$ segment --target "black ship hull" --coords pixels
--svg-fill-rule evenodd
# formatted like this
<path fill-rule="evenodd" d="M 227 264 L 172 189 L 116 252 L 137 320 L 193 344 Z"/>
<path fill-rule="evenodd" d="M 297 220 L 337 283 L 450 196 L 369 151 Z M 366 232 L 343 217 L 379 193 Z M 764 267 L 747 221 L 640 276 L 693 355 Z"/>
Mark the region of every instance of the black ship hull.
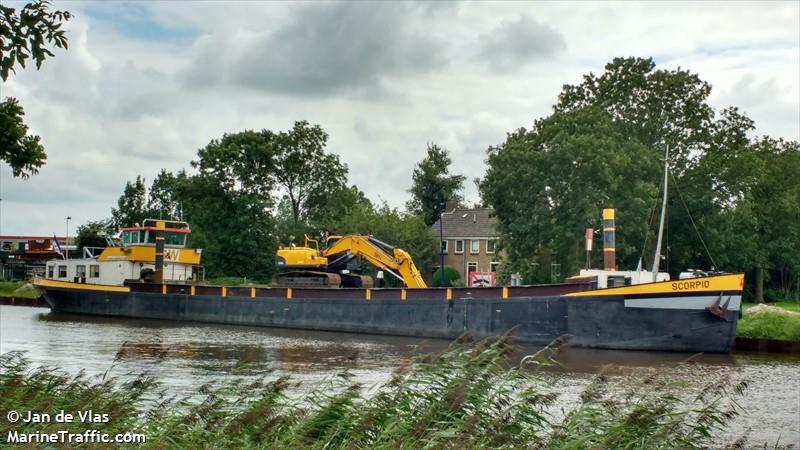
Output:
<path fill-rule="evenodd" d="M 280 296 L 260 296 L 252 288 L 224 288 L 217 294 L 185 286 L 157 287 L 162 291 L 107 292 L 95 289 L 47 287 L 42 291 L 53 312 L 119 317 L 156 319 L 390 335 L 453 339 L 467 333 L 476 338 L 500 335 L 513 328 L 516 340 L 533 344 L 547 344 L 563 335 L 571 335 L 570 345 L 591 348 L 688 352 L 729 352 L 735 339 L 741 292 L 650 296 L 590 295 L 571 297 L 559 293 L 527 295 L 522 291 L 511 297 L 499 289 L 451 291 L 442 299 L 444 290 L 430 290 L 440 298 L 415 298 L 413 294 L 424 297 L 422 291 L 402 290 L 370 290 L 365 297 L 365 290 L 305 290 Z M 713 315 L 707 307 L 724 298 L 727 306 Z"/>

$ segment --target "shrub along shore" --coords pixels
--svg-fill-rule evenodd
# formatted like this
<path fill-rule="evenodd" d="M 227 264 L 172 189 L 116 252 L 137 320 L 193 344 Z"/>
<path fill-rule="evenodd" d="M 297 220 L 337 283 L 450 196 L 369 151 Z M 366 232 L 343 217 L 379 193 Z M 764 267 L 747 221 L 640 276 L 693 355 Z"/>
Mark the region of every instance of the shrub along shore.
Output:
<path fill-rule="evenodd" d="M 18 352 L 0 356 L 0 411 L 36 412 L 87 411 L 108 415 L 107 421 L 89 425 L 100 432 L 112 434 L 128 432 L 145 434 L 147 442 L 129 448 L 255 449 L 294 448 L 344 449 L 499 448 L 569 449 L 588 448 L 719 448 L 718 439 L 731 419 L 742 412 L 736 401 L 746 387 L 746 381 L 731 380 L 731 374 L 693 384 L 681 379 L 688 370 L 702 370 L 689 362 L 670 370 L 651 371 L 621 388 L 608 384 L 612 374 L 600 373 L 588 385 L 577 400 L 560 402 L 556 372 L 541 370 L 552 363 L 557 344 L 515 362 L 511 338 L 507 336 L 475 343 L 456 342 L 440 354 L 420 356 L 396 370 L 390 380 L 369 390 L 352 381 L 346 370 L 299 399 L 286 394 L 295 385 L 290 379 L 267 374 L 259 381 L 232 380 L 221 386 L 202 386 L 196 396 L 176 400 L 159 391 L 156 381 L 139 375 L 127 381 L 106 378 L 92 379 L 85 375 L 69 376 L 55 369 L 32 367 Z M 0 420 L 0 437 L 4 442 L 10 433 L 24 434 L 49 433 L 64 429 L 80 434 L 87 424 L 23 423 Z M 5 448 L 29 448 L 28 444 L 7 443 Z M 735 442 L 731 448 L 741 448 L 745 442 Z M 47 447 L 70 448 L 62 444 Z M 113 445 L 102 448 L 127 448 Z"/>

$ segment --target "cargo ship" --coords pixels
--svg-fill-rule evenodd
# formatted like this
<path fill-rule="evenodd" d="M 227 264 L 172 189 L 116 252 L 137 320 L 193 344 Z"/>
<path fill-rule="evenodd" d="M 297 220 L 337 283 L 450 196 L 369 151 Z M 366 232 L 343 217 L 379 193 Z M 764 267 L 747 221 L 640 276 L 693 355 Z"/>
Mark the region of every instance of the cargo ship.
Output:
<path fill-rule="evenodd" d="M 692 352 L 729 352 L 735 339 L 744 283 L 744 274 L 718 274 L 670 281 L 668 274 L 609 270 L 585 271 L 561 284 L 474 288 L 395 288 L 307 286 L 247 287 L 204 285 L 199 265 L 202 251 L 186 247 L 189 226 L 182 222 L 150 220 L 139 226 L 122 229 L 120 244 L 103 249 L 97 257 L 48 261 L 46 277 L 33 280 L 53 312 L 271 327 L 452 339 L 466 334 L 479 338 L 502 334 L 514 329 L 515 338 L 524 343 L 545 344 L 569 334 L 571 346 L 610 349 Z M 327 283 L 331 277 L 318 277 Z M 408 278 L 418 276 L 410 270 Z"/>

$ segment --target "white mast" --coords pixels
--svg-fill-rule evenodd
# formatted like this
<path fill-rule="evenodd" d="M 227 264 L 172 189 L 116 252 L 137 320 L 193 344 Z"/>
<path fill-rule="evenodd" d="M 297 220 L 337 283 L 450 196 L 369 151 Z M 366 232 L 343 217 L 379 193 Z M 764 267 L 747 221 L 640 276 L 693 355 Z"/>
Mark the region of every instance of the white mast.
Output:
<path fill-rule="evenodd" d="M 654 258 L 654 262 L 652 268 L 653 278 L 653 282 L 657 281 L 657 273 L 658 275 L 661 256 L 661 249 L 664 227 L 667 202 L 668 186 L 668 174 L 669 162 L 668 158 L 669 154 L 669 147 L 665 145 L 665 158 L 664 181 L 664 188 L 661 213 L 659 229 Z"/>

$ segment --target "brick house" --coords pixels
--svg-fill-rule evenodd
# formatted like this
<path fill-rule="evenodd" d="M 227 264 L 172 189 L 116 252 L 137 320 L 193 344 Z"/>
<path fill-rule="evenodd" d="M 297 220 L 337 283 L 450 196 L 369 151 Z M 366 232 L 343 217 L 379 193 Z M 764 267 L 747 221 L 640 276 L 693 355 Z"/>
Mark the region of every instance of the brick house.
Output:
<path fill-rule="evenodd" d="M 467 279 L 466 274 L 473 271 L 482 272 L 496 272 L 501 258 L 497 253 L 495 247 L 497 236 L 494 230 L 495 219 L 490 217 L 491 209 L 487 208 L 468 209 L 464 208 L 456 208 L 442 214 L 441 218 L 442 232 L 441 248 L 444 255 L 444 265 L 456 268 L 461 275 L 461 279 L 466 283 Z M 440 234 L 440 225 L 438 220 L 430 229 L 431 233 L 438 238 Z M 435 266 L 439 266 L 438 258 Z"/>

